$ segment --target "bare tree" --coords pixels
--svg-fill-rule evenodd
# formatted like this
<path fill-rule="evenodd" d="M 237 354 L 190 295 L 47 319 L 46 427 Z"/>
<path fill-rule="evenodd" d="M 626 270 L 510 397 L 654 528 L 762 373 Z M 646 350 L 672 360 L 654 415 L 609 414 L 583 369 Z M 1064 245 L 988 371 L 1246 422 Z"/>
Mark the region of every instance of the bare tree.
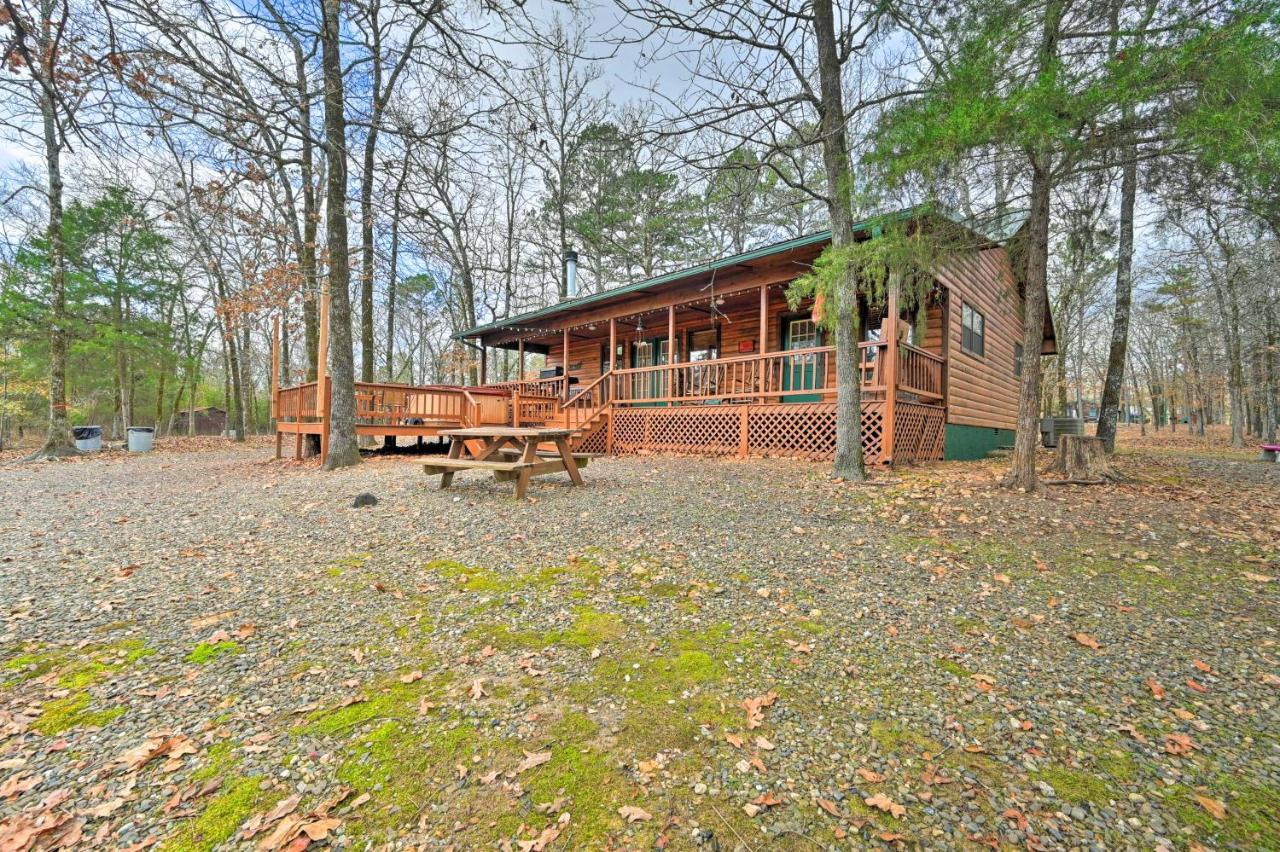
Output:
<path fill-rule="evenodd" d="M 71 455 L 77 452 L 72 444 L 67 413 L 67 351 L 69 338 L 66 293 L 66 252 L 63 219 L 64 210 L 62 160 L 73 136 L 83 136 L 80 117 L 88 102 L 93 77 L 97 74 L 91 46 L 85 42 L 89 9 L 73 6 L 70 0 L 37 0 L 29 4 L 3 0 L 0 22 L 0 92 L 4 92 L 3 125 L 18 136 L 28 136 L 28 121 L 35 117 L 39 126 L 39 144 L 43 151 L 47 216 L 45 231 L 48 259 L 49 417 L 45 442 L 31 459 Z"/>
<path fill-rule="evenodd" d="M 870 73 L 871 60 L 882 46 L 882 4 L 857 2 L 837 6 L 828 0 L 809 2 L 702 2 L 685 9 L 652 0 L 617 0 L 619 6 L 641 26 L 636 39 L 655 46 L 654 55 L 683 62 L 693 81 L 693 90 L 666 100 L 677 133 L 713 129 L 732 150 L 750 142 L 760 146 L 759 167 L 825 205 L 836 253 L 852 244 L 856 190 L 850 153 L 849 124 L 875 112 L 899 92 L 892 77 Z M 833 307 L 837 378 L 837 442 L 833 474 L 856 481 L 865 479 L 861 442 L 861 405 L 857 358 L 857 283 L 851 270 L 835 287 Z M 811 185 L 804 171 L 779 167 L 779 158 L 792 148 L 815 146 L 822 151 L 823 183 Z M 689 158 L 691 164 L 709 169 L 724 160 L 724 149 Z"/>

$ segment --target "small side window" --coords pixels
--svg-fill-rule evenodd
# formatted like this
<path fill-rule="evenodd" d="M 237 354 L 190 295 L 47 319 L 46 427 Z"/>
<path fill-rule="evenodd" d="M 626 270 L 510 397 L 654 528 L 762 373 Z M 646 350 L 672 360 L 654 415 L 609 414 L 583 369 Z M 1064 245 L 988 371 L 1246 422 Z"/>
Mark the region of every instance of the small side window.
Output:
<path fill-rule="evenodd" d="M 1023 368 L 1024 348 L 1021 343 L 1016 343 L 1014 347 L 1014 353 L 1013 372 L 1016 377 L 1022 377 Z"/>
<path fill-rule="evenodd" d="M 963 350 L 978 357 L 985 357 L 985 319 L 983 315 L 967 303 L 962 303 L 962 326 L 961 345 Z"/>

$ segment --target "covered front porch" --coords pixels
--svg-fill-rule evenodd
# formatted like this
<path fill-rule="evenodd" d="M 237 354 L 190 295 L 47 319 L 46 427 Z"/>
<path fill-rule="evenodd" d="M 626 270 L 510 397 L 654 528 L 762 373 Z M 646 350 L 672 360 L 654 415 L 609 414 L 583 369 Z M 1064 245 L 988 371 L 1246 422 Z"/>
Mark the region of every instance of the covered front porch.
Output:
<path fill-rule="evenodd" d="M 796 273 L 794 263 L 755 273 L 756 282 L 698 279 L 659 293 L 640 294 L 600 309 L 571 311 L 544 326 L 514 322 L 478 337 L 482 381 L 488 379 L 489 353 L 494 347 L 515 351 L 519 372 L 512 379 L 483 385 L 511 392 L 512 425 L 553 425 L 574 429 L 577 450 L 607 453 L 678 453 L 744 457 L 754 455 L 831 459 L 835 449 L 836 350 L 813 315 L 812 302 L 788 306 L 785 289 Z M 864 453 L 870 464 L 942 458 L 945 420 L 946 366 L 943 354 L 947 291 L 940 288 L 923 307 L 901 312 L 893 294 L 884 307 L 859 306 L 863 337 L 858 354 Z M 525 367 L 533 354 L 543 355 L 537 375 Z"/>

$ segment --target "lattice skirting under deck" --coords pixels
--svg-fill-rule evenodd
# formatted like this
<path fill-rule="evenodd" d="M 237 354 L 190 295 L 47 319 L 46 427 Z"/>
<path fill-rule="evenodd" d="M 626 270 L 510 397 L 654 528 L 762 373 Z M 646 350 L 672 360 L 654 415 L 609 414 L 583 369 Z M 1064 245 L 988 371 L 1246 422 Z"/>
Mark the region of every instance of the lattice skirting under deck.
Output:
<path fill-rule="evenodd" d="M 754 455 L 829 460 L 835 455 L 835 403 L 700 406 L 639 408 L 615 408 L 612 413 L 612 451 L 617 454 L 670 453 L 714 456 Z M 920 461 L 942 458 L 945 413 L 941 407 L 899 402 L 897 409 L 897 453 L 899 461 Z M 881 400 L 864 401 L 862 413 L 862 435 L 864 456 L 869 464 L 884 463 L 885 403 Z M 607 446 L 607 428 L 602 428 L 579 443 L 580 450 L 600 452 Z"/>

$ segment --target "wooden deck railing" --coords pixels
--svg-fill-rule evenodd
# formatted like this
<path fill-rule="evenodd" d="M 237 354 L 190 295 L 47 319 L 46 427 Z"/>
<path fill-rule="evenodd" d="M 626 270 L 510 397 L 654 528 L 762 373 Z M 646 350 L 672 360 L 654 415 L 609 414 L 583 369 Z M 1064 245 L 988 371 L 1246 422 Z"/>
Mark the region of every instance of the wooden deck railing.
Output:
<path fill-rule="evenodd" d="M 296 422 L 319 417 L 321 413 L 317 405 L 317 383 L 313 381 L 289 387 L 278 388 L 277 419 Z"/>
<path fill-rule="evenodd" d="M 900 391 L 916 395 L 924 402 L 941 401 L 943 394 L 942 381 L 944 358 L 905 342 L 900 342 L 898 348 L 897 386 Z"/>
<path fill-rule="evenodd" d="M 510 416 L 508 396 L 473 392 L 468 389 L 406 385 L 393 383 L 355 382 L 356 421 L 360 424 L 392 425 L 400 426 L 421 424 L 442 427 L 459 427 L 508 423 Z M 317 403 L 317 382 L 278 388 L 277 419 L 284 422 L 299 422 L 318 419 L 325 413 Z M 326 390 L 332 386 L 326 382 Z"/>
<path fill-rule="evenodd" d="M 560 376 L 550 378 L 492 383 L 483 386 L 489 388 L 507 390 L 523 396 L 554 397 L 563 396 L 565 378 Z"/>
<path fill-rule="evenodd" d="M 743 401 L 815 395 L 831 397 L 835 392 L 834 347 L 815 347 L 804 349 L 613 371 L 612 400 L 619 405 L 655 404 L 678 404 L 695 401 L 739 400 Z"/>
<path fill-rule="evenodd" d="M 575 430 L 585 426 L 599 414 L 613 399 L 614 381 L 610 373 L 606 373 L 573 394 L 572 398 L 562 407 L 566 417 L 566 427 Z"/>
<path fill-rule="evenodd" d="M 724 400 L 739 401 L 816 397 L 831 398 L 835 393 L 834 347 L 828 346 L 703 361 L 616 370 L 612 374 L 612 401 L 618 405 L 675 404 Z M 898 346 L 897 387 L 899 393 L 913 394 L 925 403 L 942 400 L 942 357 L 901 341 Z M 871 341 L 859 344 L 862 392 L 871 398 L 885 398 L 887 342 Z"/>

